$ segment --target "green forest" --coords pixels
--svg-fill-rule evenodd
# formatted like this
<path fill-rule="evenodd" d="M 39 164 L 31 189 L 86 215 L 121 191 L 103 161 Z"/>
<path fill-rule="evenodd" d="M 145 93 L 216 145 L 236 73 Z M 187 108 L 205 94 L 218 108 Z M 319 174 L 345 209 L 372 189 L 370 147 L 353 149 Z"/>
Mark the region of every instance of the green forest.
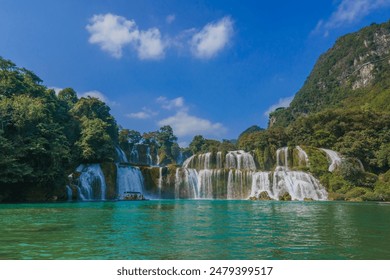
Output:
<path fill-rule="evenodd" d="M 143 138 L 145 143 L 158 150 L 163 164 L 173 163 L 180 151 L 171 127 L 167 126 L 162 127 L 157 131 L 141 134 L 137 131 L 120 128 L 115 119 L 110 113 L 110 108 L 105 103 L 94 97 L 86 97 L 78 98 L 76 92 L 71 88 L 65 88 L 58 93 L 44 86 L 41 79 L 31 71 L 18 67 L 12 62 L 0 57 L 0 152 L 0 201 L 23 201 L 26 196 L 42 200 L 49 200 L 53 194 L 61 192 L 66 184 L 68 175 L 81 163 L 113 162 L 116 156 L 115 147 L 119 145 L 126 151 L 131 150 L 131 145 L 138 142 Z"/>
<path fill-rule="evenodd" d="M 248 150 L 255 150 L 257 155 L 267 164 L 274 164 L 267 158 L 279 147 L 301 145 L 309 152 L 311 147 L 320 147 L 335 150 L 345 157 L 354 160 L 360 160 L 364 167 L 364 171 L 347 161 L 333 174 L 326 173 L 326 161 L 321 164 L 320 155 L 312 155 L 311 172 L 318 177 L 335 199 L 390 200 L 390 195 L 390 81 L 390 45 L 388 39 L 390 35 L 390 21 L 382 24 L 373 24 L 355 33 L 348 34 L 338 39 L 332 48 L 322 55 L 318 60 L 303 86 L 296 94 L 293 100 L 288 108 L 279 108 L 270 114 L 268 130 L 252 129 L 240 136 L 238 143 L 239 147 Z"/>
<path fill-rule="evenodd" d="M 271 113 L 267 130 L 254 125 L 241 133 L 236 140 L 221 140 L 206 139 L 201 135 L 195 136 L 188 148 L 180 148 L 171 126 L 165 126 L 156 131 L 144 133 L 120 127 L 110 112 L 109 106 L 95 97 L 78 97 L 73 88 L 65 88 L 57 93 L 43 85 L 42 80 L 31 71 L 17 66 L 12 62 L 0 57 L 0 202 L 22 201 L 27 194 L 39 200 L 50 200 L 53 194 L 64 188 L 68 175 L 81 163 L 113 162 L 117 156 L 115 149 L 119 146 L 128 154 L 134 144 L 142 142 L 158 153 L 161 165 L 175 165 L 179 154 L 189 157 L 194 154 L 241 149 L 253 153 L 260 170 L 269 170 L 276 165 L 275 153 L 277 149 L 285 146 L 292 147 L 300 145 L 308 152 L 311 163 L 307 170 L 318 178 L 330 194 L 329 199 L 350 200 L 390 200 L 390 58 L 388 38 L 390 31 L 390 22 L 379 25 L 374 24 L 358 32 L 341 37 L 332 48 L 320 57 L 309 77 L 288 108 L 279 108 Z M 336 151 L 348 159 L 333 173 L 327 172 L 328 163 L 325 156 L 314 147 L 328 148 Z M 354 162 L 359 161 L 364 168 L 358 168 Z"/>

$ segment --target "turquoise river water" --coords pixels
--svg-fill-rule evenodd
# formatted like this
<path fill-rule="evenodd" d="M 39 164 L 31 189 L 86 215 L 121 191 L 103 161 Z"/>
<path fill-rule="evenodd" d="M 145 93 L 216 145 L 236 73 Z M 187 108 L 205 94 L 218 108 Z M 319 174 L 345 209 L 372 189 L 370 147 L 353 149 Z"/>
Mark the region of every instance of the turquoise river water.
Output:
<path fill-rule="evenodd" d="M 151 200 L 145 201 L 100 202 L 36 204 L 10 204 L 0 205 L 0 259 L 203 259 L 390 259 L 390 203 L 306 202 L 199 200 Z"/>

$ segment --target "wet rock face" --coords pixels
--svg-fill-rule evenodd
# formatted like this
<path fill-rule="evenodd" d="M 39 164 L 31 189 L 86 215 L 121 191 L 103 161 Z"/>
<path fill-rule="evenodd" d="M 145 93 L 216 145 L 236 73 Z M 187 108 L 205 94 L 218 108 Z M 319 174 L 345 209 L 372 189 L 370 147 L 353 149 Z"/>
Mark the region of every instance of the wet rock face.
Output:
<path fill-rule="evenodd" d="M 113 163 L 108 163 L 102 163 L 101 166 L 104 175 L 106 180 L 106 187 L 107 185 L 106 192 L 106 199 L 110 200 L 118 198 L 117 197 L 117 191 L 116 187 L 117 177 L 117 166 Z"/>
<path fill-rule="evenodd" d="M 256 196 L 252 196 L 248 199 L 253 200 L 260 200 L 265 201 L 274 200 L 269 196 L 268 192 L 264 191 L 262 191 L 262 193 L 261 191 L 257 197 Z"/>
<path fill-rule="evenodd" d="M 282 201 L 291 201 L 292 199 L 290 194 L 286 192 L 286 193 L 283 194 L 279 196 L 279 200 Z"/>
<path fill-rule="evenodd" d="M 152 149 L 150 145 L 146 144 L 140 144 L 142 143 L 138 144 L 134 144 L 130 154 L 129 161 L 130 163 L 140 165 L 146 165 L 150 166 L 153 165 L 157 165 L 158 161 L 157 156 L 157 152 Z"/>

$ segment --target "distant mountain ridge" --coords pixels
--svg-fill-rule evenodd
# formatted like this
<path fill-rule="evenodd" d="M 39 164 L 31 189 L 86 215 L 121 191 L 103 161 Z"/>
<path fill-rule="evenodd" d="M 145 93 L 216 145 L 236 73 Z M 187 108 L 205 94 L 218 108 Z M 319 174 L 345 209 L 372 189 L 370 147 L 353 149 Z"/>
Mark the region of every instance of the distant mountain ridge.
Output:
<path fill-rule="evenodd" d="M 296 94 L 289 108 L 280 109 L 270 114 L 269 126 L 280 126 L 285 127 L 300 116 L 319 112 L 325 109 L 342 108 L 346 107 L 355 109 L 384 110 L 390 110 L 390 21 L 382 24 L 373 24 L 354 33 L 348 34 L 339 38 L 331 49 L 321 55 L 303 86 Z"/>

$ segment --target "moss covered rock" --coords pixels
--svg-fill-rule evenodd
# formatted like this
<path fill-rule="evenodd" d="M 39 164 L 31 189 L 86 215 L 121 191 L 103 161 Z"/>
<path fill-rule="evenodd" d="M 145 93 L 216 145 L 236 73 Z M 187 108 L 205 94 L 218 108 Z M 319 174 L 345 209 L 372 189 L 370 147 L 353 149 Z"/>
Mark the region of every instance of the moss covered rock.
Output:
<path fill-rule="evenodd" d="M 279 196 L 279 200 L 282 201 L 291 201 L 292 199 L 290 194 L 286 192 L 285 193 Z"/>
<path fill-rule="evenodd" d="M 264 191 L 262 192 L 258 195 L 258 200 L 272 200 L 268 193 L 269 192 Z"/>

